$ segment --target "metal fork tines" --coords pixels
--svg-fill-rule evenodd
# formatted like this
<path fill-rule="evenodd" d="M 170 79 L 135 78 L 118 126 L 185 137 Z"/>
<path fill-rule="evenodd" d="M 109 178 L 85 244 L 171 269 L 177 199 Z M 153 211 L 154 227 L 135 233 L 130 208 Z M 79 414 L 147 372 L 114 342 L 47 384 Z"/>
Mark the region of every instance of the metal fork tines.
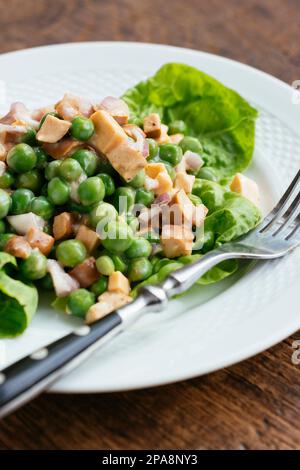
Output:
<path fill-rule="evenodd" d="M 280 234 L 282 239 L 291 240 L 298 232 L 300 221 L 300 169 L 292 182 L 278 203 L 263 221 L 259 230 L 260 234 L 272 235 L 274 238 Z"/>

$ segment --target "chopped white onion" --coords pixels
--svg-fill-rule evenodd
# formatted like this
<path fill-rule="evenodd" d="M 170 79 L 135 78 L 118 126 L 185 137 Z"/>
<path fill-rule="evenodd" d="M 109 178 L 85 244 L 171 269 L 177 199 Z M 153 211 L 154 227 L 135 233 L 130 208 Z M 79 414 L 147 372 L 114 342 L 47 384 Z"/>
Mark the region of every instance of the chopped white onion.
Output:
<path fill-rule="evenodd" d="M 145 177 L 144 187 L 149 191 L 151 191 L 157 188 L 159 183 L 158 182 L 157 180 L 152 178 L 148 176 Z"/>
<path fill-rule="evenodd" d="M 20 121 L 27 125 L 32 127 L 35 129 L 37 129 L 39 125 L 39 121 L 36 120 L 32 118 L 32 112 L 28 110 L 26 106 L 23 103 L 19 102 L 15 102 L 14 104 L 13 102 L 9 111 L 5 116 L 0 119 L 0 123 L 3 124 L 11 124 L 16 121 Z"/>
<path fill-rule="evenodd" d="M 10 225 L 15 229 L 18 234 L 22 235 L 26 235 L 29 229 L 33 227 L 38 229 L 42 231 L 45 225 L 45 220 L 39 216 L 31 212 L 27 213 L 18 215 L 7 216 L 7 219 Z"/>
<path fill-rule="evenodd" d="M 57 261 L 52 259 L 47 259 L 47 270 L 51 277 L 57 297 L 64 297 L 68 295 L 73 291 L 79 288 L 79 284 L 77 280 L 76 280 L 67 273 L 66 273 L 62 267 Z"/>
<path fill-rule="evenodd" d="M 199 170 L 203 165 L 204 164 L 203 160 L 200 155 L 194 152 L 188 150 L 184 153 L 183 157 L 185 162 L 186 168 L 186 169 L 190 170 L 195 171 Z"/>
<path fill-rule="evenodd" d="M 157 243 L 153 244 L 152 245 L 152 253 L 151 253 L 153 256 L 161 252 L 162 252 L 162 248 L 161 244 Z"/>

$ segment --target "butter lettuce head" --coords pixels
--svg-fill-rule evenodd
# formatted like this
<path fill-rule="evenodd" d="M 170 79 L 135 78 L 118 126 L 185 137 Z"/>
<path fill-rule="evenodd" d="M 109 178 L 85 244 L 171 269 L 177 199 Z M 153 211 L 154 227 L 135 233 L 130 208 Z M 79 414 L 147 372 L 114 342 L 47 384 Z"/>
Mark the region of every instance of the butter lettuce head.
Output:
<path fill-rule="evenodd" d="M 12 256 L 4 252 L 0 252 L 0 337 L 14 337 L 20 334 L 26 329 L 35 313 L 38 305 L 38 295 L 37 290 L 34 286 L 28 285 L 20 281 L 13 278 L 8 271 L 8 267 L 17 267 L 16 259 Z"/>
<path fill-rule="evenodd" d="M 250 163 L 253 155 L 255 134 L 255 120 L 258 112 L 244 99 L 237 93 L 210 76 L 190 66 L 177 63 L 169 63 L 160 68 L 154 76 L 130 89 L 123 96 L 129 107 L 133 118 L 139 120 L 151 112 L 158 112 L 164 123 L 168 124 L 175 120 L 183 120 L 187 126 L 187 135 L 198 137 L 204 147 L 203 156 L 206 165 L 215 169 L 220 177 L 228 177 L 246 169 Z"/>

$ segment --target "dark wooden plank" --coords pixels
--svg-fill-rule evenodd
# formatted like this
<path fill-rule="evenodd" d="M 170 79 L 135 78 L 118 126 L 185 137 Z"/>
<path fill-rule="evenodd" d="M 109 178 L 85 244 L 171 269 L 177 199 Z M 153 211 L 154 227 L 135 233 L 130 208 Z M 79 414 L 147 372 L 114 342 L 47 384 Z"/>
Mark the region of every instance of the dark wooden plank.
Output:
<path fill-rule="evenodd" d="M 299 447 L 300 437 L 299 426 L 294 425 L 299 420 L 300 390 L 300 381 L 299 370 L 291 363 L 292 347 L 292 338 L 262 354 L 235 366 L 204 377 L 176 384 L 153 389 L 130 392 L 99 395 L 44 395 L 27 405 L 23 409 L 4 419 L 0 429 L 0 446 L 4 448 L 25 449 L 109 449 L 139 448 L 250 449 L 292 449 Z"/>
<path fill-rule="evenodd" d="M 43 395 L 3 421 L 0 427 L 0 449 L 126 449 L 144 448 L 245 449 L 295 449 L 300 447 L 299 413 L 300 397 L 299 367 L 291 362 L 293 339 L 300 338 L 298 334 L 259 356 L 232 367 L 201 378 L 159 388 L 125 393 L 98 395 Z M 94 40 L 125 40 L 164 43 L 204 50 L 229 57 L 253 65 L 290 83 L 299 78 L 300 52 L 298 41 L 300 13 L 298 0 L 226 0 L 184 0 L 145 0 L 138 2 L 134 0 L 115 0 L 110 2 L 103 0 L 52 0 L 50 9 L 48 1 L 43 1 L 25 0 L 0 0 L 0 52 L 53 43 Z"/>

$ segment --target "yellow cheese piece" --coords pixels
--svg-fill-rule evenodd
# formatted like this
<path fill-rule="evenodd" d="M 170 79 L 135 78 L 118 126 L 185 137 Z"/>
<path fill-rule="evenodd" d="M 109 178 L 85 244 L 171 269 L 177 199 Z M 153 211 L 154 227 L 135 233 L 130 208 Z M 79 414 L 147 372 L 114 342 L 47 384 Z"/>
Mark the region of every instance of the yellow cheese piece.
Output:
<path fill-rule="evenodd" d="M 173 183 L 171 178 L 167 172 L 160 172 L 155 179 L 158 183 L 157 189 L 156 187 L 154 190 L 156 195 L 157 194 L 158 195 L 170 192 L 171 191 L 173 187 Z"/>
<path fill-rule="evenodd" d="M 167 171 L 165 165 L 162 163 L 147 163 L 145 167 L 145 172 L 148 177 L 155 179 L 158 175 L 158 174 L 162 172 L 167 173 Z"/>
<path fill-rule="evenodd" d="M 128 279 L 119 271 L 115 271 L 109 276 L 108 285 L 108 292 L 115 291 L 121 292 L 127 295 L 129 294 L 130 290 L 130 284 Z"/>
<path fill-rule="evenodd" d="M 185 172 L 178 172 L 176 175 L 174 186 L 175 188 L 180 190 L 183 189 L 189 195 L 192 191 L 193 186 L 195 181 L 195 177 L 194 175 L 190 175 Z"/>
<path fill-rule="evenodd" d="M 187 195 L 183 189 L 180 189 L 174 196 L 171 203 L 171 207 L 173 218 L 172 223 L 176 224 L 174 225 L 190 224 L 192 223 L 194 212 L 195 207 L 192 203 Z"/>
<path fill-rule="evenodd" d="M 240 173 L 237 173 L 234 177 L 230 185 L 230 189 L 234 192 L 238 193 L 250 200 L 251 202 L 257 206 L 259 206 L 260 198 L 258 185 L 251 179 Z"/>
<path fill-rule="evenodd" d="M 132 297 L 131 297 L 120 292 L 107 292 L 107 291 L 98 297 L 98 302 L 90 307 L 87 313 L 85 320 L 87 324 L 92 323 L 108 314 L 117 309 L 132 301 Z"/>
<path fill-rule="evenodd" d="M 192 252 L 193 240 L 194 236 L 191 230 L 184 226 L 172 225 L 165 225 L 162 227 L 161 240 L 161 245 L 165 256 L 169 258 L 174 258 L 180 256 L 190 255 Z"/>

